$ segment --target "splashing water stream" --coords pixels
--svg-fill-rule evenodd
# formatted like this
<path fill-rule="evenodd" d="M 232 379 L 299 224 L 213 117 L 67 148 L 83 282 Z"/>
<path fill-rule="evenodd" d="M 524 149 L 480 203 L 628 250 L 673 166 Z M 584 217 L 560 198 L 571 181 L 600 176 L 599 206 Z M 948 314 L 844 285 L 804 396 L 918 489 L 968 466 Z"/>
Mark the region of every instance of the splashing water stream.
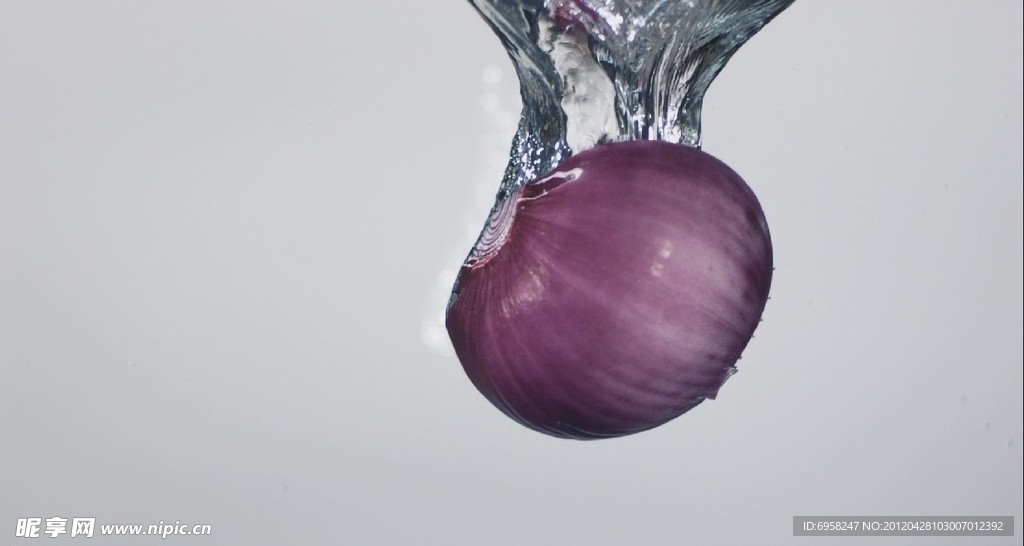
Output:
<path fill-rule="evenodd" d="M 523 110 L 499 196 L 499 201 L 512 189 L 529 182 L 553 169 L 568 158 L 599 143 L 635 140 L 658 140 L 699 147 L 701 105 L 708 86 L 737 49 L 774 17 L 791 4 L 791 0 L 470 0 L 505 45 L 520 81 Z"/>

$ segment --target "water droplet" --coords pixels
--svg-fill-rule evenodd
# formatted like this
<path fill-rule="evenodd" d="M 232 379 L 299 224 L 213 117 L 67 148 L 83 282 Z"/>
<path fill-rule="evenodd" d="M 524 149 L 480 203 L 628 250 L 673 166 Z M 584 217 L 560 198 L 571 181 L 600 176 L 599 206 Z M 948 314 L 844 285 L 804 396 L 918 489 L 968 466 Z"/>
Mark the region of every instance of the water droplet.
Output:
<path fill-rule="evenodd" d="M 496 85 L 502 81 L 502 69 L 494 64 L 485 68 L 482 73 L 482 82 L 486 85 Z"/>

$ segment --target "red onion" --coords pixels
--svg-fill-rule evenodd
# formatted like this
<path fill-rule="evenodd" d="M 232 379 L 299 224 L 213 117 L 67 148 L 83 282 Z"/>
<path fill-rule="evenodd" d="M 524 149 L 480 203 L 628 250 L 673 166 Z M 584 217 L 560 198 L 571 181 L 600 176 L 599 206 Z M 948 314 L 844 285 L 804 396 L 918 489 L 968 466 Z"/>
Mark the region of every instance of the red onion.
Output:
<path fill-rule="evenodd" d="M 480 241 L 462 268 L 448 310 L 446 324 L 458 357 L 475 387 L 500 410 L 527 427 L 561 438 L 591 439 L 628 435 L 661 425 L 717 394 L 758 325 L 767 299 L 772 275 L 772 250 L 767 226 L 756 196 L 730 167 L 697 148 L 654 141 L 632 141 L 598 146 L 575 155 L 546 176 L 519 188 L 496 208 Z"/>

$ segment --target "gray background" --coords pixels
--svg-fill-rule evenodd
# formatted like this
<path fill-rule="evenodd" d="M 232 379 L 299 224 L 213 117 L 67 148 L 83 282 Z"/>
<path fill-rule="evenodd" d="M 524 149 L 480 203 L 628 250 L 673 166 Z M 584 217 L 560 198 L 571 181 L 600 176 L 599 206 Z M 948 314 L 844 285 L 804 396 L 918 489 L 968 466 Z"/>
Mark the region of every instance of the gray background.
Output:
<path fill-rule="evenodd" d="M 965 539 L 793 539 L 792 515 L 1012 515 L 1022 517 L 1022 9 L 1019 1 L 799 1 L 741 50 L 711 88 L 706 102 L 704 148 L 738 170 L 759 194 L 774 235 L 777 272 L 765 320 L 721 397 L 658 429 L 620 440 L 583 443 L 551 439 L 520 427 L 496 411 L 473 389 L 449 349 L 439 322 L 449 282 L 479 228 L 498 183 L 518 110 L 517 85 L 498 41 L 466 2 L 0 1 L 0 537 L 12 542 L 17 517 L 95 516 L 100 523 L 210 522 L 214 537 L 168 537 L 168 544 L 567 545 L 783 544 L 808 540 L 904 544 L 966 544 Z M 160 539 L 94 538 L 92 544 L 146 544 Z M 984 544 L 1021 544 L 1018 537 L 974 540 Z"/>

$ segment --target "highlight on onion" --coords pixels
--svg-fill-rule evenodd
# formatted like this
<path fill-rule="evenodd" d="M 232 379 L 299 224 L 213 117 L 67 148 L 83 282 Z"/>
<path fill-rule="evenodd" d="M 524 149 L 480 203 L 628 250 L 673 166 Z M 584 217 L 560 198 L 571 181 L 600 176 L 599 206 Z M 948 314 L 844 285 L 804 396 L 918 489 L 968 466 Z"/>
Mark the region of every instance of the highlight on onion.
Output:
<path fill-rule="evenodd" d="M 461 270 L 447 312 L 446 324 L 457 355 L 473 384 L 495 407 L 525 426 L 560 438 L 592 439 L 628 435 L 661 425 L 717 394 L 757 327 L 768 297 L 772 273 L 772 250 L 767 224 L 755 195 L 740 177 L 722 162 L 692 146 L 642 140 L 600 145 L 574 155 L 551 172 L 515 189 L 494 209 L 486 229 Z"/>

